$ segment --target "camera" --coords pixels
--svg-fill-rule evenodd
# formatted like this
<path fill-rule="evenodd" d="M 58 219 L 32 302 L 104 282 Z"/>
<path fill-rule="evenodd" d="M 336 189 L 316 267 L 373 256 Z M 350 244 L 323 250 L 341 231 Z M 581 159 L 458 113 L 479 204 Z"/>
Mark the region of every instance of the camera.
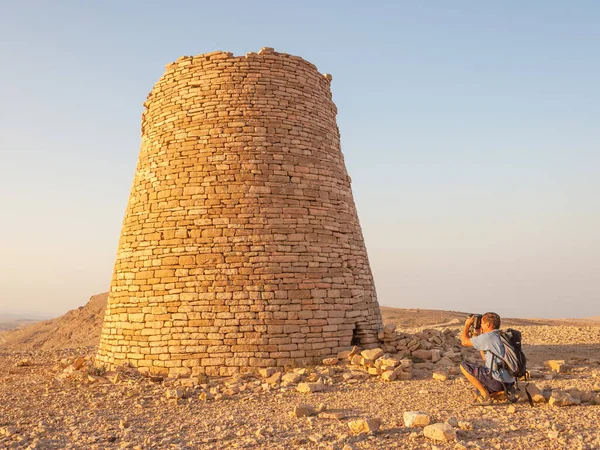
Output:
<path fill-rule="evenodd" d="M 469 329 L 469 332 L 470 336 L 474 336 L 479 334 L 480 333 L 482 316 L 481 314 L 471 314 L 470 313 L 469 318 L 474 317 L 474 320 Z"/>

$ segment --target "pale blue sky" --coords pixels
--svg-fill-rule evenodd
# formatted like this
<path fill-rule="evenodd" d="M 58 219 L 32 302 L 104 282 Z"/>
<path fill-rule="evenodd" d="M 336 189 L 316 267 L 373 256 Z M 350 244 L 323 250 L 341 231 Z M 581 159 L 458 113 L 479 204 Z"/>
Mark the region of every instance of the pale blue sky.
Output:
<path fill-rule="evenodd" d="M 180 56 L 220 50 L 241 54 L 267 46 L 303 57 L 333 76 L 332 88 L 345 157 L 382 305 L 479 311 L 495 310 L 504 316 L 588 316 L 600 314 L 600 57 L 600 3 L 592 1 L 425 2 L 271 1 L 258 2 L 0 1 L 0 312 L 37 312 L 54 315 L 85 303 L 90 295 L 108 290 L 123 216 L 139 150 L 142 103 L 167 64 Z"/>

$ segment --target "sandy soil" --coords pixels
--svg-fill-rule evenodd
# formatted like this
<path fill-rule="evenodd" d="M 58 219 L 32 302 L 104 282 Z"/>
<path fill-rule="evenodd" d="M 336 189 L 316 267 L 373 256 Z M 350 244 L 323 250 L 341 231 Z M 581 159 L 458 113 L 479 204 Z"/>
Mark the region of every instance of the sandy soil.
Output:
<path fill-rule="evenodd" d="M 307 372 L 295 383 L 267 382 L 259 376 L 239 379 L 212 379 L 157 380 L 141 376 L 131 369 L 124 369 L 117 378 L 111 373 L 99 378 L 92 367 L 93 347 L 70 350 L 32 351 L 0 350 L 0 448 L 112 448 L 140 448 L 219 449 L 242 448 L 278 449 L 300 448 L 311 449 L 458 449 L 462 448 L 509 449 L 599 449 L 600 393 L 600 326 L 524 325 L 522 329 L 530 364 L 536 376 L 533 382 L 548 395 L 569 389 L 587 398 L 587 403 L 573 406 L 557 407 L 544 402 L 531 407 L 528 403 L 517 403 L 514 413 L 508 404 L 479 407 L 471 406 L 472 389 L 457 372 L 457 363 L 445 368 L 451 376 L 445 381 L 431 379 L 437 363 L 425 362 L 419 370 L 410 368 L 412 379 L 386 382 L 379 376 L 367 376 L 361 366 L 349 366 L 345 359 L 332 367 L 319 366 L 303 368 Z M 424 436 L 423 428 L 407 428 L 403 420 L 405 411 L 421 411 L 430 415 L 431 423 L 449 421 L 457 438 L 450 441 L 434 441 Z M 382 426 L 376 432 L 356 435 L 348 428 L 351 420 L 379 418 Z M 567 373 L 553 373 L 541 365 L 545 359 L 564 359 L 572 365 Z M 303 404 L 326 410 L 312 417 L 291 417 L 294 407 Z M 311 380 L 322 385 L 325 391 L 305 394 L 297 391 L 298 382 Z M 89 359 L 81 369 L 75 370 L 69 366 L 80 355 Z M 472 353 L 465 352 L 461 357 L 473 359 Z M 342 413 L 341 419 L 330 413 Z"/>

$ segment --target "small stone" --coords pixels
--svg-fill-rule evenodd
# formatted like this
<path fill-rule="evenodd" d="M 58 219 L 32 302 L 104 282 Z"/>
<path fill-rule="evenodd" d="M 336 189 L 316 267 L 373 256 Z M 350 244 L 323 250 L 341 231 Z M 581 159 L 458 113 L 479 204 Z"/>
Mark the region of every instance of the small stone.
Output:
<path fill-rule="evenodd" d="M 430 418 L 428 414 L 423 412 L 413 411 L 406 411 L 403 415 L 404 423 L 406 427 L 411 428 L 418 427 L 422 427 L 426 426 L 430 424 Z"/>
<path fill-rule="evenodd" d="M 412 352 L 412 356 L 423 360 L 431 360 L 432 358 L 432 352 L 428 350 L 420 349 Z"/>
<path fill-rule="evenodd" d="M 368 419 L 360 419 L 348 422 L 348 425 L 351 431 L 355 434 L 368 433 L 372 433 L 376 431 L 380 428 L 381 424 L 381 420 L 377 418 L 370 418 Z"/>
<path fill-rule="evenodd" d="M 166 398 L 169 399 L 180 399 L 184 398 L 185 394 L 183 390 L 181 389 L 170 389 L 166 391 Z"/>
<path fill-rule="evenodd" d="M 383 331 L 385 335 L 393 335 L 396 329 L 396 325 L 394 324 L 388 324 L 384 326 Z"/>
<path fill-rule="evenodd" d="M 350 350 L 344 350 L 346 351 L 342 351 L 337 354 L 337 358 L 341 360 L 346 360 L 348 359 L 351 352 Z"/>
<path fill-rule="evenodd" d="M 364 366 L 365 367 L 374 367 L 374 365 L 375 361 L 372 359 L 365 358 L 361 356 L 360 365 Z"/>
<path fill-rule="evenodd" d="M 280 372 L 275 372 L 270 376 L 265 379 L 265 383 L 271 384 L 275 384 L 279 383 L 282 377 L 282 373 Z"/>
<path fill-rule="evenodd" d="M 307 417 L 312 416 L 317 414 L 317 410 L 311 406 L 307 405 L 299 405 L 295 407 L 292 413 L 292 416 L 298 418 L 303 417 Z"/>
<path fill-rule="evenodd" d="M 325 358 L 324 360 L 323 358 L 322 364 L 326 366 L 331 366 L 336 365 L 339 363 L 339 359 L 337 358 Z"/>
<path fill-rule="evenodd" d="M 297 387 L 297 391 L 304 393 L 311 393 L 320 392 L 325 390 L 325 385 L 321 383 L 300 383 Z"/>
<path fill-rule="evenodd" d="M 79 357 L 77 358 L 76 358 L 72 365 L 75 370 L 79 370 L 84 364 L 85 363 L 85 359 L 83 357 Z"/>
<path fill-rule="evenodd" d="M 381 373 L 381 369 L 376 367 L 369 367 L 368 370 L 367 370 L 370 375 L 380 375 Z"/>
<path fill-rule="evenodd" d="M 447 419 L 446 422 L 447 423 L 453 427 L 458 427 L 458 420 L 456 417 L 452 416 Z"/>
<path fill-rule="evenodd" d="M 438 371 L 440 370 L 433 372 L 432 378 L 436 380 L 442 381 L 446 381 L 448 378 L 448 373 L 445 371 Z"/>
<path fill-rule="evenodd" d="M 516 411 L 516 406 L 514 405 L 510 405 L 509 407 L 508 405 L 506 412 L 509 414 L 514 414 Z"/>
<path fill-rule="evenodd" d="M 570 365 L 566 364 L 564 360 L 549 360 L 544 362 L 544 366 L 545 364 L 552 372 L 561 373 L 566 373 L 572 370 L 572 368 Z"/>
<path fill-rule="evenodd" d="M 438 367 L 442 368 L 455 366 L 455 364 L 452 360 L 445 356 L 436 362 L 436 367 Z"/>
<path fill-rule="evenodd" d="M 119 428 L 121 429 L 125 429 L 130 427 L 130 425 L 127 419 L 126 418 L 121 420 L 120 420 L 119 424 Z"/>
<path fill-rule="evenodd" d="M 281 381 L 294 384 L 299 382 L 302 378 L 302 375 L 298 373 L 292 372 L 293 373 L 288 373 L 284 374 L 281 378 Z"/>
<path fill-rule="evenodd" d="M 364 359 L 374 361 L 380 357 L 384 354 L 383 350 L 380 348 L 373 348 L 375 349 L 370 349 L 362 351 L 361 355 Z"/>
<path fill-rule="evenodd" d="M 270 367 L 268 368 L 263 368 L 259 370 L 259 374 L 260 374 L 262 378 L 268 378 L 270 377 L 277 372 L 277 369 L 274 367 Z"/>
<path fill-rule="evenodd" d="M 552 430 L 548 432 L 548 438 L 553 440 L 558 438 L 559 434 L 559 432 L 555 430 Z"/>
<path fill-rule="evenodd" d="M 526 387 L 526 389 L 529 394 L 532 398 L 532 401 L 536 403 L 542 403 L 546 402 L 546 399 L 538 387 L 533 383 L 529 383 Z"/>
<path fill-rule="evenodd" d="M 108 381 L 107 379 L 101 376 L 88 374 L 88 381 L 91 383 L 107 383 Z"/>
<path fill-rule="evenodd" d="M 406 381 L 407 380 L 411 380 L 412 378 L 412 373 L 407 371 L 396 371 L 397 379 L 400 380 Z"/>
<path fill-rule="evenodd" d="M 209 392 L 201 392 L 199 396 L 199 400 L 205 401 L 213 399 L 213 394 L 212 394 Z"/>
<path fill-rule="evenodd" d="M 553 391 L 548 403 L 552 406 L 561 407 L 566 406 L 577 405 L 581 403 L 580 400 L 573 397 L 568 393 L 564 391 L 558 390 Z"/>
<path fill-rule="evenodd" d="M 383 372 L 381 376 L 384 381 L 393 381 L 395 380 L 397 376 L 395 371 L 393 370 L 388 370 L 384 372 Z"/>
<path fill-rule="evenodd" d="M 376 361 L 380 362 L 381 366 L 385 366 L 390 368 L 394 368 L 399 366 L 401 363 L 401 361 L 393 357 L 387 358 L 382 357 Z"/>
<path fill-rule="evenodd" d="M 426 426 L 423 431 L 425 437 L 433 440 L 440 441 L 449 441 L 456 440 L 456 433 L 453 427 L 446 423 L 437 423 L 435 424 Z"/>

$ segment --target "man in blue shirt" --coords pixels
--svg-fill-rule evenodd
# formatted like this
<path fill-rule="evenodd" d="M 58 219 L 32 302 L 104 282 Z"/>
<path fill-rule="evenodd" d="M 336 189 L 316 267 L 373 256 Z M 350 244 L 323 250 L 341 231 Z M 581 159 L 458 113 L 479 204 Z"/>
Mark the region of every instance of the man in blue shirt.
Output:
<path fill-rule="evenodd" d="M 510 389 L 515 381 L 514 377 L 508 372 L 502 359 L 505 354 L 504 346 L 499 335 L 500 319 L 497 313 L 489 312 L 483 315 L 481 321 L 481 327 L 477 336 L 470 337 L 469 330 L 474 321 L 474 316 L 469 317 L 466 321 L 461 336 L 461 342 L 463 346 L 472 347 L 480 351 L 482 358 L 485 363 L 483 366 L 465 362 L 460 366 L 462 372 L 469 382 L 476 388 L 479 394 L 476 403 L 482 405 L 491 404 L 491 396 L 501 392 L 505 392 L 505 386 Z"/>

